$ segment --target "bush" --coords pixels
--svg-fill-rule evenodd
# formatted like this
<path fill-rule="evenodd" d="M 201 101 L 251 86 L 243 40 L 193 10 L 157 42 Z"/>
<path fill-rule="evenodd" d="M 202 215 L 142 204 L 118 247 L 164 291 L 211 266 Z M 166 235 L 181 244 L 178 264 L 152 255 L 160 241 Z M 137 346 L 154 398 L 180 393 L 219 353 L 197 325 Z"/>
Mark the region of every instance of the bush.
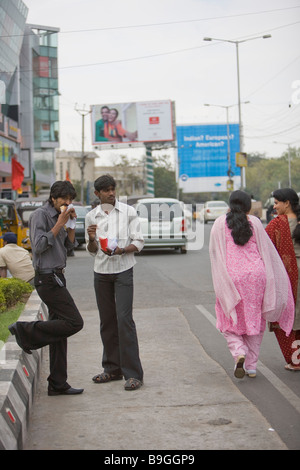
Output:
<path fill-rule="evenodd" d="M 23 300 L 24 296 L 29 295 L 34 289 L 31 285 L 26 282 L 16 278 L 0 278 L 0 313 L 4 312 L 8 308 L 14 305 L 18 302 Z"/>

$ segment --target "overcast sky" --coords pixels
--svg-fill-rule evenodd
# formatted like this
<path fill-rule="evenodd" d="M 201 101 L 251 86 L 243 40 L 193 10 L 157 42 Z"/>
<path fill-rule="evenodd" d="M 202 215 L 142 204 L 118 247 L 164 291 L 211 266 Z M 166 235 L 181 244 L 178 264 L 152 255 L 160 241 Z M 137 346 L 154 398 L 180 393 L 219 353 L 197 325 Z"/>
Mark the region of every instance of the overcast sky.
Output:
<path fill-rule="evenodd" d="M 235 44 L 217 41 L 209 42 L 203 41 L 204 37 L 238 41 L 268 34 L 273 36 L 269 39 L 258 38 L 239 44 L 240 68 L 241 102 L 250 101 L 242 106 L 242 116 L 244 140 L 244 151 L 265 153 L 267 157 L 278 157 L 287 149 L 287 143 L 300 148 L 300 0 L 172 0 L 116 0 L 112 1 L 92 0 L 23 0 L 29 9 L 27 23 L 60 27 L 59 40 L 60 142 L 60 148 L 67 150 L 81 150 L 81 118 L 74 108 L 87 109 L 93 104 L 170 99 L 175 102 L 177 125 L 184 124 L 226 123 L 226 110 L 220 106 L 229 106 L 229 122 L 238 122 L 238 110 L 236 50 Z M 85 151 L 92 150 L 90 116 L 85 119 Z M 217 106 L 204 107 L 205 103 Z M 105 158 L 100 157 L 100 162 L 104 164 Z"/>

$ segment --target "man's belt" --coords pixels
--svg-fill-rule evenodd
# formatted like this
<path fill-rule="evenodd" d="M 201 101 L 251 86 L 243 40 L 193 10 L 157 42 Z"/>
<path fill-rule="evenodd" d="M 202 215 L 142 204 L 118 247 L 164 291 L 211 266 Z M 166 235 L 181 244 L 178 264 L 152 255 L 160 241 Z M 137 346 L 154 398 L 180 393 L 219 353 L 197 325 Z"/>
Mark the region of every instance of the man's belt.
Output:
<path fill-rule="evenodd" d="M 38 274 L 50 274 L 54 273 L 59 274 L 64 274 L 65 272 L 65 268 L 54 268 L 52 269 L 40 269 L 35 271 L 37 275 Z"/>

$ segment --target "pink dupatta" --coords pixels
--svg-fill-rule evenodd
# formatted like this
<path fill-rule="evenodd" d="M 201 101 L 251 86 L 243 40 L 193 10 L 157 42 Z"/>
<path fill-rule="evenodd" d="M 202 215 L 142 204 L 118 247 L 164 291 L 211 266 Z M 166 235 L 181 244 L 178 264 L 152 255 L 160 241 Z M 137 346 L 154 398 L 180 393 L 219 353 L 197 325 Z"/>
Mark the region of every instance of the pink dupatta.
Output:
<path fill-rule="evenodd" d="M 271 322 L 278 322 L 281 328 L 288 336 L 292 329 L 294 320 L 294 312 L 295 308 L 292 291 L 289 279 L 284 266 L 280 257 L 272 242 L 263 227 L 261 221 L 254 216 L 248 216 L 254 230 L 257 243 L 258 250 L 265 266 L 266 272 L 266 284 L 262 307 L 262 315 L 265 320 Z M 222 215 L 215 221 L 211 231 L 209 249 L 211 262 L 212 276 L 215 293 L 226 316 L 233 319 L 234 324 L 238 323 L 235 308 L 240 301 L 241 297 L 227 271 L 226 264 L 226 252 L 225 231 L 226 215 Z"/>

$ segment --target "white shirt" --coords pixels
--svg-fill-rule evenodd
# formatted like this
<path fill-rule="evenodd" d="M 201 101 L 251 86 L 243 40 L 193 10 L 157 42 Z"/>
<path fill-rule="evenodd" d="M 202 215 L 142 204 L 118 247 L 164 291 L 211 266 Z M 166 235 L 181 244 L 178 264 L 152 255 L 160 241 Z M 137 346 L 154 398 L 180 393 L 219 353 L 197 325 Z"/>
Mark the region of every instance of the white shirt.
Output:
<path fill-rule="evenodd" d="M 124 248 L 132 244 L 136 246 L 140 253 L 144 245 L 144 239 L 141 231 L 140 224 L 136 211 L 133 207 L 116 200 L 114 208 L 108 214 L 103 211 L 101 204 L 87 214 L 85 220 L 85 233 L 86 243 L 88 246 L 89 238 L 87 232 L 87 227 L 91 225 L 97 225 L 96 236 L 95 240 L 98 245 L 98 251 L 95 253 L 88 252 L 95 257 L 94 266 L 94 271 L 98 273 L 107 274 L 119 273 L 129 269 L 136 264 L 134 253 L 128 253 L 121 255 L 117 255 L 109 256 L 102 252 L 100 246 L 99 237 L 108 238 L 116 238 L 120 248 Z"/>

